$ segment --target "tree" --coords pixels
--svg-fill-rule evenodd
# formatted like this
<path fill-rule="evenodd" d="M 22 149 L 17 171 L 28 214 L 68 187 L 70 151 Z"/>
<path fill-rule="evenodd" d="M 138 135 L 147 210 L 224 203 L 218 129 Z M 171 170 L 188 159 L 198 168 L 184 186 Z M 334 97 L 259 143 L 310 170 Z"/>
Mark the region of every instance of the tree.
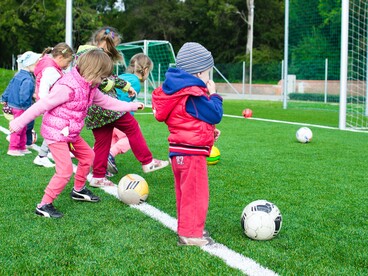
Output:
<path fill-rule="evenodd" d="M 73 45 L 75 49 L 89 40 L 92 32 L 98 28 L 107 25 L 115 26 L 123 36 L 123 42 L 147 39 L 157 40 L 161 39 L 170 41 L 176 51 L 187 41 L 195 41 L 203 44 L 211 51 L 215 58 L 216 62 L 230 62 L 246 60 L 247 25 L 236 12 L 247 14 L 247 8 L 245 0 L 122 0 L 124 9 L 115 9 L 115 0 L 73 0 Z M 2 8 L 0 12 L 0 44 L 2 48 L 0 55 L 0 66 L 8 68 L 11 66 L 11 55 L 21 53 L 27 50 L 42 51 L 45 47 L 54 45 L 65 40 L 65 0 L 33 0 L 2 0 Z M 267 48 L 275 52 L 275 60 L 282 56 L 283 20 L 283 0 L 257 0 L 257 9 L 255 9 L 254 38 L 254 46 L 257 54 Z"/>
<path fill-rule="evenodd" d="M 6 68 L 10 68 L 12 54 L 16 55 L 24 52 L 30 50 L 37 52 L 42 52 L 46 47 L 55 45 L 60 42 L 65 41 L 65 1 L 59 0 L 39 1 L 25 1 L 3 0 L 2 9 L 0 12 L 0 27 L 2 31 L 0 34 L 0 44 L 3 50 L 0 53 L 1 67 Z M 99 15 L 103 7 L 98 3 L 101 1 L 92 1 L 81 0 L 73 2 L 73 35 L 74 47 L 85 43 L 89 40 L 92 31 L 103 24 Z"/>

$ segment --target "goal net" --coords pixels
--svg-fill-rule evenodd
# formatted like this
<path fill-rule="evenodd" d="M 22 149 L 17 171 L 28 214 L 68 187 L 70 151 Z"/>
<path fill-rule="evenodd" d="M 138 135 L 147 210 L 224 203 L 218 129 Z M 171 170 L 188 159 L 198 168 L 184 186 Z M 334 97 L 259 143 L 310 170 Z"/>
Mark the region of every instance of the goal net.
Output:
<path fill-rule="evenodd" d="M 350 128 L 368 131 L 368 104 L 367 100 L 368 90 L 368 42 L 368 4 L 366 0 L 349 0 L 348 17 L 348 35 L 347 64 L 341 66 L 347 66 L 346 97 L 346 128 Z"/>
<path fill-rule="evenodd" d="M 173 64 L 175 64 L 175 55 L 171 43 L 167 41 L 161 40 L 143 40 L 139 41 L 131 42 L 121 44 L 117 46 L 117 49 L 123 53 L 124 59 L 125 64 L 118 65 L 115 70 L 117 74 L 123 74 L 132 56 L 138 53 L 143 53 L 149 56 L 153 62 L 154 67 L 150 74 L 150 75 L 146 82 L 145 80 L 144 87 L 137 98 L 142 101 L 147 105 L 151 105 L 151 94 L 153 90 L 161 84 L 164 80 L 167 69 Z"/>

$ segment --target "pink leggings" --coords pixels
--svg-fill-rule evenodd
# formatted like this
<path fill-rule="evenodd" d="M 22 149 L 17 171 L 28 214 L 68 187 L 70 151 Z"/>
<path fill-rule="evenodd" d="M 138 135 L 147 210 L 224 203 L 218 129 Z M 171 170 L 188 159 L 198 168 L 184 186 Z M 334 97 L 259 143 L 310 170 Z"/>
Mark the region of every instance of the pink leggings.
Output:
<path fill-rule="evenodd" d="M 172 159 L 172 169 L 174 174 L 176 198 L 178 225 L 177 232 L 179 236 L 199 238 L 203 236 L 203 232 L 205 225 L 209 202 L 209 196 L 208 177 L 206 157 L 204 156 L 174 156 Z"/>
<path fill-rule="evenodd" d="M 130 148 L 129 140 L 124 132 L 121 131 L 115 128 L 113 132 L 111 148 L 110 147 L 110 152 L 114 157 L 119 154 L 123 154 L 130 150 L 131 146 Z"/>
<path fill-rule="evenodd" d="M 55 164 L 56 171 L 46 188 L 45 193 L 42 199 L 42 203 L 52 203 L 64 189 L 68 183 L 73 173 L 73 164 L 69 153 L 72 152 L 78 161 L 77 170 L 74 179 L 74 189 L 78 191 L 84 188 L 94 157 L 94 152 L 86 142 L 79 136 L 76 141 L 72 143 L 62 142 L 57 142 L 49 144 L 49 148 L 52 154 Z"/>
<path fill-rule="evenodd" d="M 26 148 L 27 137 L 26 133 L 27 129 L 27 126 L 25 127 L 19 131 L 11 134 L 10 137 L 9 150 L 25 150 Z M 13 113 L 15 119 L 16 118 L 20 116 L 26 111 L 24 110 L 14 108 L 12 109 Z"/>

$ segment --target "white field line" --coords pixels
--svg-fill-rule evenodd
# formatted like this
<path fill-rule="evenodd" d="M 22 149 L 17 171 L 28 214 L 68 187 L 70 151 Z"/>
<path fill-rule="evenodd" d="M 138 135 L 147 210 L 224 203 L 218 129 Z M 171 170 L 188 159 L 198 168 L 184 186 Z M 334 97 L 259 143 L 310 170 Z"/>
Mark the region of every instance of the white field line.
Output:
<path fill-rule="evenodd" d="M 336 130 L 353 132 L 366 133 L 368 133 L 366 130 L 350 129 L 344 129 L 342 130 L 336 127 L 332 127 L 320 125 L 311 124 L 305 123 L 293 122 L 277 120 L 267 119 L 251 117 L 249 118 L 244 118 L 243 116 L 231 115 L 224 114 L 223 117 L 228 117 L 233 118 L 244 119 L 260 121 L 277 123 L 294 125 L 303 126 L 307 126 L 319 128 Z"/>
<path fill-rule="evenodd" d="M 214 244 L 206 246 L 201 247 L 202 250 L 208 253 L 221 259 L 229 266 L 233 268 L 237 269 L 241 271 L 245 274 L 251 276 L 266 276 L 277 275 L 276 273 L 269 269 L 262 266 L 253 260 L 242 255 L 230 249 L 224 245 L 219 243 L 214 243 Z M 174 218 L 147 203 L 143 203 L 139 205 L 130 205 L 130 207 L 138 210 L 159 222 L 176 233 L 177 231 L 177 219 Z M 101 187 L 105 192 L 118 198 L 117 189 L 117 185 L 109 187 Z M 0 126 L 0 131 L 8 135 L 10 131 Z M 75 174 L 77 166 L 73 163 L 73 170 Z M 92 177 L 90 173 L 87 177 L 87 180 L 90 181 Z M 34 149 L 39 150 L 39 146 L 35 146 Z"/>

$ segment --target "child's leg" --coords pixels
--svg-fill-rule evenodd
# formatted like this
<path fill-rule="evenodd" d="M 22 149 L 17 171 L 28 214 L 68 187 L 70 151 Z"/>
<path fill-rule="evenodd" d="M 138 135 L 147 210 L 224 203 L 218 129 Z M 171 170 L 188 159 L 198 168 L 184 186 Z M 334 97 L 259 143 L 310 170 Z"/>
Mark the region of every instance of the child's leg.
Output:
<path fill-rule="evenodd" d="M 72 148 L 70 145 L 70 148 L 75 157 L 78 161 L 78 164 L 76 173 L 74 177 L 75 178 L 74 187 L 75 191 L 80 191 L 84 187 L 93 162 L 95 156 L 94 152 L 88 144 L 80 137 L 79 136 L 77 140 L 76 141 L 72 143 Z"/>
<path fill-rule="evenodd" d="M 33 162 L 34 164 L 48 168 L 56 167 L 54 166 L 56 165 L 52 163 L 47 156 L 49 151 L 48 145 L 46 141 L 44 139 L 39 150 L 39 153 L 35 158 Z"/>
<path fill-rule="evenodd" d="M 95 140 L 94 146 L 93 150 L 95 154 L 95 157 L 93 163 L 93 178 L 104 178 L 106 174 L 107 164 L 110 148 L 114 123 L 111 123 L 101 127 L 93 129 L 93 133 Z"/>
<path fill-rule="evenodd" d="M 36 122 L 32 121 L 27 125 L 26 136 L 26 145 L 29 146 L 33 144 L 33 135 L 32 131 L 34 127 L 34 123 Z"/>
<path fill-rule="evenodd" d="M 176 156 L 172 158 L 172 167 L 175 179 L 175 187 L 177 203 L 178 223 L 178 227 L 177 231 L 179 236 L 199 238 L 203 236 L 203 232 L 204 228 L 208 209 L 209 197 L 208 178 L 206 158 L 205 156 Z"/>
<path fill-rule="evenodd" d="M 113 134 L 111 147 L 110 150 L 111 155 L 114 157 L 118 154 L 123 154 L 127 152 L 130 148 L 129 140 L 124 132 L 121 131 L 115 128 L 114 129 Z"/>
<path fill-rule="evenodd" d="M 22 150 L 26 149 L 26 133 L 27 127 L 24 127 L 23 129 L 15 133 L 12 133 L 10 136 L 9 150 Z M 13 108 L 13 112 L 14 118 L 16 118 L 23 114 L 25 110 L 24 110 Z"/>
<path fill-rule="evenodd" d="M 49 148 L 47 143 L 44 139 L 42 143 L 42 144 L 39 150 L 39 156 L 42 157 L 46 157 L 49 151 Z"/>
<path fill-rule="evenodd" d="M 114 122 L 114 126 L 125 133 L 129 141 L 129 143 L 133 153 L 138 161 L 143 165 L 149 164 L 153 159 L 152 154 L 149 149 L 145 139 L 142 133 L 138 123 L 134 117 L 128 112 L 120 118 Z"/>
<path fill-rule="evenodd" d="M 40 206 L 46 204 L 52 203 L 64 189 L 68 183 L 72 175 L 73 171 L 72 162 L 70 157 L 68 144 L 65 142 L 57 142 L 49 145 L 50 150 L 54 158 L 56 171 L 45 190 L 45 193 L 42 199 Z"/>

